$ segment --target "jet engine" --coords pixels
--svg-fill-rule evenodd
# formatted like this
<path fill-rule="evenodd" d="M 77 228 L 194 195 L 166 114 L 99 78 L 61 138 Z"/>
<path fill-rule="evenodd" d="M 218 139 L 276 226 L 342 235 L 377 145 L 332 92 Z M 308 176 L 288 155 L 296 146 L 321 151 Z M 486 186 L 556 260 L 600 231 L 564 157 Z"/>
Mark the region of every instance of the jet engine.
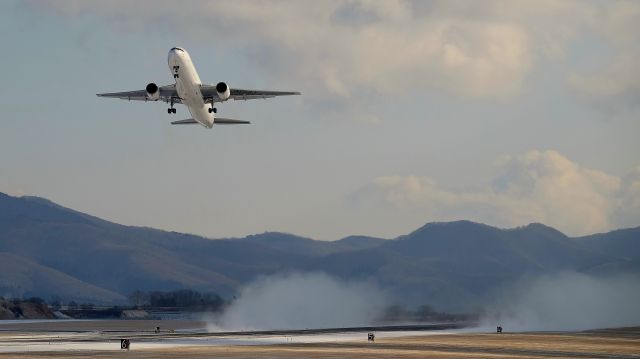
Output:
<path fill-rule="evenodd" d="M 146 90 L 147 98 L 150 100 L 155 101 L 159 100 L 160 96 L 160 94 L 158 86 L 154 83 L 150 83 L 146 86 Z"/>
<path fill-rule="evenodd" d="M 219 98 L 223 101 L 226 101 L 230 96 L 230 89 L 227 84 L 223 82 L 219 82 L 216 86 L 216 90 Z"/>

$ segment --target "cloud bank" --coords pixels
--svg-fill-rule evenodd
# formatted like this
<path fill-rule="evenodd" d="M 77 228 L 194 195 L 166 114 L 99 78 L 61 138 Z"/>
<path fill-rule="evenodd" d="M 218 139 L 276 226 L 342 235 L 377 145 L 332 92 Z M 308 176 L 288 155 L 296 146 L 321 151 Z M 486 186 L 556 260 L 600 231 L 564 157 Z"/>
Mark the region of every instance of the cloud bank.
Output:
<path fill-rule="evenodd" d="M 276 78 L 309 85 L 304 90 L 310 99 L 323 103 L 330 101 L 336 106 L 369 101 L 374 96 L 390 96 L 411 91 L 441 91 L 462 97 L 485 98 L 510 96 L 521 92 L 529 76 L 545 61 L 562 62 L 567 66 L 567 77 L 559 80 L 559 87 L 566 81 L 575 92 L 589 99 L 609 103 L 623 101 L 630 104 L 637 103 L 640 73 L 634 63 L 640 53 L 640 4 L 632 1 L 593 2 L 579 1 L 413 1 L 409 0 L 383 1 L 258 1 L 224 2 L 193 1 L 187 6 L 176 7 L 174 1 L 135 2 L 120 0 L 106 2 L 68 1 L 33 1 L 28 3 L 32 8 L 67 17 L 90 17 L 100 19 L 116 32 L 166 31 L 225 45 L 227 49 L 244 53 L 246 58 Z M 591 52 L 571 59 L 568 54 L 571 47 L 587 39 Z M 602 56 L 603 48 L 608 56 L 596 64 L 591 64 L 589 58 Z"/>
<path fill-rule="evenodd" d="M 509 227 L 535 222 L 544 223 L 572 235 L 583 235 L 607 230 L 621 226 L 636 226 L 640 224 L 640 171 L 636 169 L 623 179 L 603 172 L 583 167 L 555 151 L 531 151 L 519 156 L 506 156 L 499 161 L 497 174 L 491 186 L 474 190 L 458 191 L 444 187 L 428 177 L 410 176 L 384 176 L 376 178 L 369 184 L 353 194 L 352 199 L 357 206 L 368 208 L 380 207 L 403 213 L 411 213 L 423 219 L 448 220 L 463 218 Z"/>

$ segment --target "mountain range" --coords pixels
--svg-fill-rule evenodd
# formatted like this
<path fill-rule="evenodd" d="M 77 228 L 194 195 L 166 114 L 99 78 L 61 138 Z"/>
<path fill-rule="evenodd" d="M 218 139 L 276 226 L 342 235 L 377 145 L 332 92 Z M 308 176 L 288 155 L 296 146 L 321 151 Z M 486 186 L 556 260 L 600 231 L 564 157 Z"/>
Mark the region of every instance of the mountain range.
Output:
<path fill-rule="evenodd" d="M 320 241 L 284 233 L 270 232 L 240 238 L 216 239 L 149 228 L 121 225 L 66 208 L 39 197 L 15 197 L 0 193 L 0 297 L 37 296 L 45 298 L 109 304 L 126 302 L 128 294 L 136 290 L 169 290 L 185 288 L 216 292 L 227 297 L 237 294 L 241 287 L 261 276 L 283 273 L 322 272 L 347 281 L 372 281 L 407 305 L 428 304 L 442 310 L 472 310 L 489 301 L 494 293 L 528 276 L 569 271 L 598 275 L 621 273 L 640 273 L 640 227 L 572 238 L 550 227 L 536 223 L 512 229 L 503 229 L 468 221 L 429 223 L 410 233 L 394 239 L 353 236 L 334 241 Z"/>

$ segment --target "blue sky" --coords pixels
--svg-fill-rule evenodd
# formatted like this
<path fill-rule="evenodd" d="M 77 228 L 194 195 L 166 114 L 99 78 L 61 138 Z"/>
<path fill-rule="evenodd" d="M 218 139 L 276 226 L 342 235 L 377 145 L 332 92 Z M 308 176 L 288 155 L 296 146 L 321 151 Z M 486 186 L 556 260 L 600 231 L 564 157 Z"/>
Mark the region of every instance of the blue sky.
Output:
<path fill-rule="evenodd" d="M 640 224 L 640 71 L 635 65 L 640 53 L 640 7 L 639 2 L 449 1 L 200 2 L 196 0 L 176 9 L 175 2 L 8 1 L 0 3 L 0 25 L 5 53 L 0 60 L 4 73 L 0 99 L 3 111 L 0 123 L 0 191 L 16 195 L 37 195 L 119 223 L 149 226 L 216 237 L 239 236 L 271 230 L 285 231 L 320 239 L 336 239 L 355 233 L 394 238 L 430 221 L 469 219 L 507 228 L 541 221 L 574 236 Z M 251 126 L 226 126 L 209 130 L 196 126 L 170 127 L 172 119 L 187 117 L 187 110 L 179 105 L 177 115 L 168 116 L 164 104 L 98 99 L 94 93 L 142 89 L 149 81 L 167 85 L 172 79 L 166 64 L 167 51 L 175 45 L 187 48 L 204 83 L 228 82 L 232 87 L 303 91 L 300 97 L 221 104 L 220 115 L 253 121 Z"/>

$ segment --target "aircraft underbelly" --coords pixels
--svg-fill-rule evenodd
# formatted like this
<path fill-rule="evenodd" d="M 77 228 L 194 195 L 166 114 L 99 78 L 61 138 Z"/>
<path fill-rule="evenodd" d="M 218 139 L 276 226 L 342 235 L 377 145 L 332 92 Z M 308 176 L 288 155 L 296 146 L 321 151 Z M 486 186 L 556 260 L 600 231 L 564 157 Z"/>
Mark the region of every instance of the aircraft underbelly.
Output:
<path fill-rule="evenodd" d="M 206 105 L 202 96 L 200 85 L 201 85 L 199 77 L 193 65 L 189 59 L 176 58 L 174 66 L 180 66 L 179 75 L 176 79 L 176 90 L 181 99 L 183 104 L 187 107 L 193 119 L 208 128 L 211 128 L 214 122 L 214 117 L 212 113 L 209 113 L 209 107 Z"/>

